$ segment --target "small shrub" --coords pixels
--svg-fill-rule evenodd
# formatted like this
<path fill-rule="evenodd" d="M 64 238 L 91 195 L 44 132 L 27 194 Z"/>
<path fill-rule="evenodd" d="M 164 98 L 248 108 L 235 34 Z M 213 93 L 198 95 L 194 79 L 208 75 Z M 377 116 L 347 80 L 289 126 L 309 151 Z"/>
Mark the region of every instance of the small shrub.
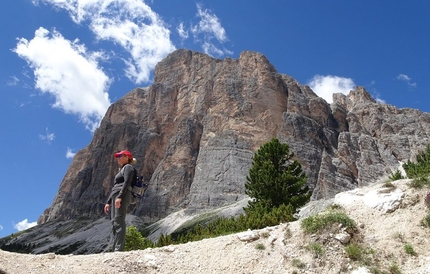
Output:
<path fill-rule="evenodd" d="M 292 266 L 296 267 L 300 269 L 305 268 L 306 264 L 305 266 L 305 263 L 300 260 L 301 259 L 294 258 L 291 263 L 292 265 Z"/>
<path fill-rule="evenodd" d="M 333 204 L 329 205 L 327 209 L 330 210 L 339 210 L 343 209 L 341 205 L 337 204 Z"/>
<path fill-rule="evenodd" d="M 397 171 L 393 173 L 389 176 L 389 180 L 394 181 L 402 179 L 406 179 L 405 178 L 400 171 L 401 170 L 397 170 Z"/>
<path fill-rule="evenodd" d="M 318 243 L 312 243 L 308 245 L 305 248 L 313 253 L 316 258 L 321 257 L 325 252 L 325 251 L 322 245 Z"/>
<path fill-rule="evenodd" d="M 348 257 L 353 260 L 358 261 L 362 260 L 364 251 L 362 247 L 356 243 L 350 243 L 345 249 L 347 256 Z"/>
<path fill-rule="evenodd" d="M 126 228 L 126 237 L 124 250 L 127 251 L 135 250 L 139 250 L 154 246 L 154 244 L 149 240 L 143 237 L 141 233 L 139 232 L 135 226 L 131 226 Z"/>
<path fill-rule="evenodd" d="M 402 166 L 406 173 L 408 178 L 411 178 L 426 177 L 430 175 L 430 144 L 428 144 L 426 150 L 419 153 L 416 157 L 416 162 L 414 163 L 409 160 L 408 161 L 408 162 L 402 165 Z"/>
<path fill-rule="evenodd" d="M 314 215 L 308 217 L 302 220 L 301 226 L 304 231 L 308 233 L 314 233 L 322 231 L 330 226 L 335 223 L 341 224 L 343 226 L 350 229 L 355 228 L 356 226 L 355 222 L 342 212 L 333 211 L 329 211 L 322 214 Z"/>
<path fill-rule="evenodd" d="M 413 256 L 417 256 L 417 254 L 414 249 L 412 245 L 407 243 L 407 244 L 404 245 L 404 249 L 406 253 Z"/>
<path fill-rule="evenodd" d="M 399 266 L 396 264 L 392 264 L 389 268 L 389 273 L 392 274 L 401 274 L 401 272 Z"/>
<path fill-rule="evenodd" d="M 265 250 L 265 248 L 264 244 L 260 243 L 256 244 L 255 248 L 258 250 Z"/>
<path fill-rule="evenodd" d="M 412 182 L 409 183 L 409 186 L 415 189 L 420 189 L 424 187 L 425 186 L 430 186 L 430 182 L 428 178 L 426 177 L 417 177 L 413 179 Z"/>
<path fill-rule="evenodd" d="M 285 228 L 284 238 L 287 239 L 288 239 L 292 237 L 292 233 L 290 229 L 291 228 L 286 227 L 288 228 Z"/>
<path fill-rule="evenodd" d="M 424 217 L 425 218 L 421 220 L 420 224 L 425 227 L 430 228 L 430 213 L 428 214 Z"/>

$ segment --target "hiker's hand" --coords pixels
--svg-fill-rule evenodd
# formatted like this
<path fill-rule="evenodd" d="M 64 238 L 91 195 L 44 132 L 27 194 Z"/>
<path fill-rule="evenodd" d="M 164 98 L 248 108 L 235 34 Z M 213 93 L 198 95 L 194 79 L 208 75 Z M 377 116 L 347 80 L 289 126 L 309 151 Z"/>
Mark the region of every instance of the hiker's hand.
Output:
<path fill-rule="evenodd" d="M 106 204 L 104 208 L 105 215 L 106 213 L 107 215 L 110 209 L 110 204 Z"/>
<path fill-rule="evenodd" d="M 115 201 L 115 208 L 120 208 L 122 199 L 121 198 L 117 198 Z"/>

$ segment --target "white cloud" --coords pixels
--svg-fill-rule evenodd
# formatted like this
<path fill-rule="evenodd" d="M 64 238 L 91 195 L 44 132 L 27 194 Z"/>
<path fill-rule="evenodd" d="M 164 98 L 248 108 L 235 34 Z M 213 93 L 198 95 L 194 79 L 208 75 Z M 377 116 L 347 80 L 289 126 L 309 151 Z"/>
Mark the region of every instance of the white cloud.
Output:
<path fill-rule="evenodd" d="M 204 52 L 212 56 L 221 56 L 225 53 L 223 51 L 219 49 L 214 45 L 208 42 L 204 42 L 202 45 L 202 48 Z"/>
<path fill-rule="evenodd" d="M 231 54 L 231 52 L 227 50 L 218 48 L 213 41 L 214 37 L 218 42 L 221 45 L 228 40 L 225 29 L 222 26 L 218 17 L 209 10 L 203 10 L 201 5 L 197 5 L 197 16 L 200 20 L 198 24 L 191 26 L 191 31 L 196 41 L 200 41 L 200 34 L 203 38 L 203 41 L 201 42 L 203 51 L 207 54 L 213 56 L 220 56 L 226 54 Z"/>
<path fill-rule="evenodd" d="M 199 23 L 193 28 L 193 32 L 197 33 L 196 34 L 200 33 L 204 33 L 209 36 L 209 35 L 214 37 L 220 42 L 224 42 L 228 39 L 227 38 L 225 30 L 220 23 L 218 18 L 215 14 L 211 14 L 211 11 L 207 9 L 203 10 L 201 5 L 197 5 L 198 12 L 198 16 L 201 19 Z"/>
<path fill-rule="evenodd" d="M 72 152 L 72 149 L 68 148 L 67 147 L 66 158 L 68 159 L 72 159 L 75 155 L 77 153 Z"/>
<path fill-rule="evenodd" d="M 137 84 L 150 81 L 151 72 L 157 63 L 175 49 L 170 39 L 170 32 L 156 13 L 152 11 L 150 7 L 140 0 L 125 0 L 121 1 L 113 0 L 42 0 L 45 2 L 67 10 L 76 23 L 80 23 L 84 21 L 88 21 L 91 29 L 98 39 L 103 40 L 109 40 L 122 47 L 130 54 L 130 57 L 124 58 L 126 76 Z"/>
<path fill-rule="evenodd" d="M 39 134 L 39 138 L 44 141 L 48 141 L 47 142 L 49 145 L 55 138 L 55 134 L 53 133 L 49 133 L 49 131 L 47 127 L 46 129 L 46 134 L 42 135 L 43 134 Z"/>
<path fill-rule="evenodd" d="M 98 60 L 108 57 L 102 52 L 89 52 L 84 45 L 80 43 L 78 39 L 72 41 L 65 39 L 57 30 L 49 31 L 41 27 L 35 33 L 35 37 L 30 40 L 20 38 L 14 50 L 21 58 L 25 59 L 34 73 L 36 88 L 45 93 L 51 94 L 55 99 L 53 106 L 60 109 L 66 113 L 77 115 L 87 128 L 93 132 L 98 126 L 110 103 L 108 92 L 111 81 L 99 66 Z M 126 77 L 137 84 L 151 81 L 151 74 L 157 63 L 176 49 L 170 38 L 170 30 L 160 17 L 143 0 L 32 0 L 33 5 L 42 3 L 66 10 L 75 24 L 87 24 L 98 40 L 106 40 L 123 48 L 126 53 L 115 52 L 115 58 L 121 58 L 125 65 L 124 69 Z M 188 31 L 181 23 L 177 30 L 182 39 L 186 39 L 190 30 L 196 39 L 201 38 L 200 43 L 204 52 L 213 56 L 218 56 L 232 53 L 221 45 L 227 41 L 227 35 L 218 17 L 211 12 L 197 5 L 197 16 L 200 21 Z"/>
<path fill-rule="evenodd" d="M 352 79 L 336 76 L 329 75 L 325 76 L 319 75 L 315 75 L 308 84 L 315 93 L 320 97 L 321 97 L 329 103 L 332 103 L 332 94 L 337 93 L 341 93 L 347 95 L 350 91 L 354 89 L 356 85 L 355 84 Z"/>
<path fill-rule="evenodd" d="M 19 223 L 14 225 L 14 228 L 19 231 L 25 230 L 35 226 L 37 225 L 37 222 L 30 222 L 29 224 L 28 219 L 24 219 L 23 221 L 19 222 Z"/>
<path fill-rule="evenodd" d="M 110 81 L 106 75 L 98 66 L 97 59 L 101 57 L 103 53 L 97 52 L 87 52 L 83 45 L 78 44 L 78 39 L 72 42 L 63 38 L 61 34 L 54 30 L 50 33 L 47 29 L 39 28 L 35 33 L 35 37 L 29 41 L 24 38 L 19 38 L 17 46 L 14 50 L 20 57 L 26 60 L 28 64 L 34 71 L 36 87 L 44 93 L 48 93 L 54 96 L 55 100 L 53 107 L 58 108 L 67 113 L 78 115 L 81 121 L 86 125 L 87 129 L 94 131 L 98 126 L 101 120 L 110 104 L 107 91 Z"/>
<path fill-rule="evenodd" d="M 403 74 L 399 74 L 396 78 L 397 79 L 405 82 L 409 85 L 408 86 L 412 87 L 416 87 L 417 86 L 416 82 L 414 82 L 413 83 L 412 78 L 411 78 L 407 75 Z"/>
<path fill-rule="evenodd" d="M 0 227 L 0 231 L 3 230 L 3 226 L 1 224 Z"/>
<path fill-rule="evenodd" d="M 181 22 L 177 28 L 177 31 L 179 35 L 182 39 L 187 39 L 189 37 L 188 32 L 189 31 L 185 30 L 185 27 L 183 22 Z"/>

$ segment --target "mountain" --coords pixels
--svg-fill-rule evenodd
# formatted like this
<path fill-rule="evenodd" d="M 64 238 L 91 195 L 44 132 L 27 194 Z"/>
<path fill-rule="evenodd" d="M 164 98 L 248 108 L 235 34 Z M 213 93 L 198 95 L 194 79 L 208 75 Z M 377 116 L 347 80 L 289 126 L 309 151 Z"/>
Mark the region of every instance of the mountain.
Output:
<path fill-rule="evenodd" d="M 118 167 L 112 153 L 125 149 L 130 150 L 138 161 L 135 168 L 149 180 L 149 188 L 142 202 L 131 208 L 131 223 L 147 229 L 149 239 L 156 240 L 160 234 L 169 234 L 186 222 L 198 217 L 218 215 L 231 216 L 241 213 L 248 199 L 244 192 L 245 179 L 252 162 L 253 155 L 261 145 L 275 137 L 288 144 L 308 176 L 308 185 L 312 191 L 312 200 L 330 199 L 340 192 L 354 189 L 386 178 L 398 169 L 400 163 L 413 158 L 429 144 L 430 114 L 413 109 L 400 109 L 393 106 L 376 102 L 363 87 L 357 87 L 347 95 L 335 94 L 331 105 L 316 95 L 308 86 L 300 84 L 290 76 L 279 73 L 263 54 L 248 51 L 242 52 L 238 59 L 218 59 L 182 48 L 170 54 L 155 67 L 153 85 L 143 88 L 136 88 L 110 106 L 90 144 L 76 154 L 60 185 L 53 202 L 38 219 L 38 226 L 6 243 L 26 242 L 34 244 L 27 250 L 36 253 L 55 251 L 81 253 L 99 253 L 107 243 L 109 221 L 103 215 L 103 208 Z M 104 232 L 98 240 L 88 238 L 88 233 L 96 228 Z"/>

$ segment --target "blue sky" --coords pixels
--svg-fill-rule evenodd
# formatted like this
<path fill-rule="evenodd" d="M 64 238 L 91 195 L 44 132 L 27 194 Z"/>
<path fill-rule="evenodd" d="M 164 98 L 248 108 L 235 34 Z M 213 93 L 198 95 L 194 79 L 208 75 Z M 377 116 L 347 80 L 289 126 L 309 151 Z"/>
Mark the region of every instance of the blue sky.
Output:
<path fill-rule="evenodd" d="M 303 84 L 307 84 L 330 104 L 332 92 L 348 93 L 355 85 L 364 86 L 378 102 L 429 112 L 430 72 L 430 1 L 422 0 L 409 1 L 375 0 L 350 1 L 340 0 L 280 0 L 258 1 L 241 0 L 193 1 L 151 0 L 10 0 L 2 2 L 0 12 L 0 28 L 2 38 L 0 42 L 0 79 L 1 93 L 0 123 L 2 130 L 0 144 L 3 154 L 0 161 L 2 199 L 0 205 L 3 210 L 0 216 L 0 238 L 35 225 L 36 220 L 51 203 L 75 153 L 90 143 L 92 135 L 109 106 L 134 88 L 151 85 L 155 64 L 175 49 L 184 48 L 206 53 L 217 58 L 237 58 L 243 50 L 252 50 L 264 54 L 280 73 L 288 74 Z"/>

